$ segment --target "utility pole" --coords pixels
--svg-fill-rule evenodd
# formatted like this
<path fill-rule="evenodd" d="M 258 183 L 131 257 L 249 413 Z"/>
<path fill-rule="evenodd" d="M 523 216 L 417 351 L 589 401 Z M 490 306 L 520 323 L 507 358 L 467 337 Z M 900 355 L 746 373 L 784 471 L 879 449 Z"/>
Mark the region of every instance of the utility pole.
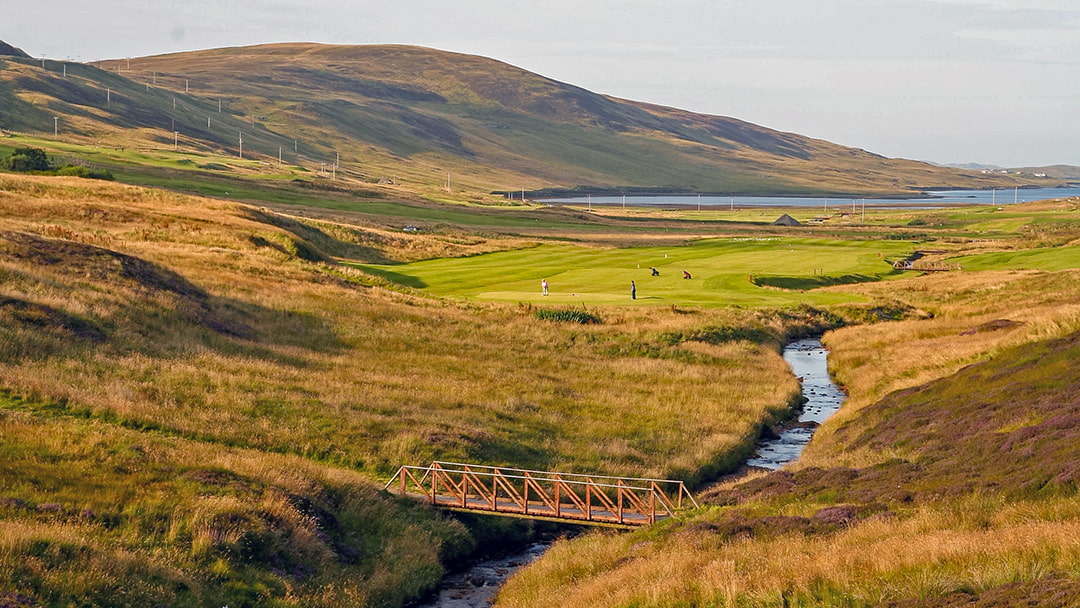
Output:
<path fill-rule="evenodd" d="M 451 187 L 451 175 L 449 172 L 447 175 L 447 184 L 446 188 L 448 193 L 452 192 Z"/>
<path fill-rule="evenodd" d="M 58 137 L 58 122 L 59 118 L 58 116 L 54 116 L 54 137 Z"/>
<path fill-rule="evenodd" d="M 178 151 L 178 131 L 174 131 L 174 151 Z"/>
<path fill-rule="evenodd" d="M 243 159 L 243 145 L 242 132 L 243 131 L 239 132 L 239 158 Z"/>

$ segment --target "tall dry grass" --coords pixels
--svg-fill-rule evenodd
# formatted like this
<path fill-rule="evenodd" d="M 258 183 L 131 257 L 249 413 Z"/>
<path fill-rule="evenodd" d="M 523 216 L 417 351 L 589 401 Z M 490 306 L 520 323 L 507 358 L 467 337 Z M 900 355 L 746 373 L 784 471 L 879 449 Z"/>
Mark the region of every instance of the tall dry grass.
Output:
<path fill-rule="evenodd" d="M 845 328 L 829 333 L 825 340 L 830 350 L 830 371 L 849 395 L 841 411 L 822 427 L 816 439 L 800 459 L 799 466 L 868 466 L 889 458 L 906 456 L 895 452 L 875 454 L 851 450 L 835 440 L 832 431 L 858 415 L 860 410 L 892 392 L 918 386 L 951 375 L 964 366 L 988 359 L 1007 348 L 1062 337 L 1080 329 L 1080 270 L 1053 272 L 1015 272 L 945 273 L 875 285 L 868 284 L 850 288 L 873 298 L 894 298 L 933 314 L 932 318 Z"/>
<path fill-rule="evenodd" d="M 926 506 L 903 518 L 876 518 L 829 536 L 782 535 L 769 539 L 723 538 L 689 525 L 659 537 L 649 532 L 623 536 L 599 534 L 556 544 L 543 559 L 513 577 L 501 592 L 497 607 L 553 606 L 596 607 L 663 606 L 873 606 L 889 601 L 942 598 L 954 592 L 977 593 L 1006 584 L 1036 581 L 1049 575 L 1080 576 L 1080 511 L 1075 500 L 1057 500 L 1037 505 L 1009 505 L 993 499 L 976 497 L 956 503 Z"/>
<path fill-rule="evenodd" d="M 108 336 L 101 342 L 78 342 L 49 353 L 31 354 L 34 328 L 9 332 L 0 366 L 7 388 L 43 399 L 66 402 L 69 412 L 211 441 L 301 455 L 386 476 L 398 466 L 438 458 L 612 473 L 696 478 L 748 448 L 761 421 L 780 415 L 798 390 L 778 355 L 769 348 L 745 343 L 713 348 L 659 344 L 661 333 L 738 319 L 732 310 L 688 315 L 665 310 L 613 313 L 603 326 L 567 327 L 540 321 L 521 307 L 450 304 L 366 286 L 373 279 L 304 258 L 314 239 L 329 239 L 347 228 L 279 217 L 233 204 L 111 184 L 5 177 L 0 205 L 0 230 L 29 233 L 116 250 L 176 274 L 201 296 L 161 288 L 106 267 L 79 267 L 75 259 L 52 265 L 29 265 L 13 254 L 1 259 L 4 295 L 87 319 Z"/>
<path fill-rule="evenodd" d="M 95 421 L 40 417 L 6 408 L 0 412 L 0 432 L 5 438 L 0 466 L 0 588 L 46 606 L 74 602 L 116 605 L 169 603 L 176 606 L 228 605 L 345 605 L 396 606 L 436 584 L 442 572 L 441 560 L 463 553 L 472 541 L 461 524 L 433 516 L 431 512 L 380 493 L 356 472 L 325 467 L 301 458 L 220 446 L 134 431 Z"/>

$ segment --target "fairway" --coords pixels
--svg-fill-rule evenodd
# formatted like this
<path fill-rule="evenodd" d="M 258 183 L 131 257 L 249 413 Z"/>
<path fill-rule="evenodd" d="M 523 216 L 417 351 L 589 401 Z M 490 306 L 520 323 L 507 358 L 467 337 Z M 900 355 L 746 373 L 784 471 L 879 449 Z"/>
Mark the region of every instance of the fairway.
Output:
<path fill-rule="evenodd" d="M 777 289 L 756 284 L 751 278 L 785 277 L 808 287 L 842 280 L 879 280 L 894 274 L 888 261 L 904 257 L 914 249 L 914 243 L 895 241 L 847 241 L 800 238 L 765 237 L 710 239 L 679 246 L 603 249 L 569 245 L 541 245 L 533 248 L 461 258 L 430 260 L 400 265 L 359 265 L 363 269 L 402 284 L 442 296 L 487 300 L 561 304 L 607 305 L 611 304 L 711 306 L 778 306 L 795 303 L 822 305 L 857 300 L 857 296 L 840 293 Z M 550 296 L 541 296 L 540 281 L 546 278 L 550 285 Z M 637 300 L 630 300 L 630 280 L 636 282 Z M 653 276 L 649 267 L 655 267 L 661 274 Z M 693 277 L 685 280 L 683 270 Z"/>

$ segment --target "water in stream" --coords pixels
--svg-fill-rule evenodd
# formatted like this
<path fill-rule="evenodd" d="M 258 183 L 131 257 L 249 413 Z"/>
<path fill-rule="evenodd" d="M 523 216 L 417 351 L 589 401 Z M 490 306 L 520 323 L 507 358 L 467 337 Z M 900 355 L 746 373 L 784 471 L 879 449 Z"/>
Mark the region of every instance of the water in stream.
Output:
<path fill-rule="evenodd" d="M 788 344 L 782 354 L 794 373 L 801 381 L 803 394 L 807 400 L 797 422 L 780 431 L 778 438 L 763 440 L 752 458 L 746 463 L 750 466 L 776 469 L 798 458 L 811 438 L 816 427 L 839 409 L 846 395 L 831 381 L 827 369 L 827 352 L 819 339 L 805 339 Z M 531 544 L 525 552 L 479 563 L 465 571 L 448 576 L 441 583 L 436 597 L 419 608 L 489 608 L 502 583 L 519 568 L 539 557 L 551 545 L 542 542 Z"/>
<path fill-rule="evenodd" d="M 827 351 L 819 339 L 804 339 L 787 344 L 782 355 L 801 382 L 803 395 L 807 400 L 800 415 L 795 423 L 787 425 L 776 437 L 762 440 L 756 452 L 747 462 L 748 466 L 770 469 L 778 469 L 799 457 L 818 426 L 839 409 L 845 397 L 844 393 L 832 382 L 827 370 Z"/>

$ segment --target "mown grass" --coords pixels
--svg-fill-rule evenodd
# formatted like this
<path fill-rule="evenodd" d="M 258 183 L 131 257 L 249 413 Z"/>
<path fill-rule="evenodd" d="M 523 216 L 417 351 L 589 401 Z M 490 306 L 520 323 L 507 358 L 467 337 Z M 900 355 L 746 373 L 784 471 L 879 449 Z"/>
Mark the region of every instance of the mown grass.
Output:
<path fill-rule="evenodd" d="M 844 241 L 789 237 L 736 238 L 699 240 L 680 246 L 665 246 L 614 248 L 591 248 L 569 245 L 543 245 L 533 248 L 461 258 L 420 261 L 402 265 L 364 265 L 360 268 L 438 295 L 463 296 L 485 300 L 570 303 L 706 306 L 786 306 L 802 303 L 825 305 L 857 300 L 841 293 L 769 289 L 765 282 L 782 283 L 780 277 L 807 277 L 822 273 L 821 281 L 858 274 L 878 280 L 897 276 L 886 260 L 904 258 L 915 248 L 913 243 L 893 241 Z M 541 295 L 540 280 L 546 278 L 552 287 L 548 296 Z M 633 279 L 637 288 L 637 299 L 631 302 L 629 285 Z M 659 276 L 652 276 L 651 267 L 659 270 Z M 690 272 L 691 279 L 684 279 L 683 271 Z"/>

